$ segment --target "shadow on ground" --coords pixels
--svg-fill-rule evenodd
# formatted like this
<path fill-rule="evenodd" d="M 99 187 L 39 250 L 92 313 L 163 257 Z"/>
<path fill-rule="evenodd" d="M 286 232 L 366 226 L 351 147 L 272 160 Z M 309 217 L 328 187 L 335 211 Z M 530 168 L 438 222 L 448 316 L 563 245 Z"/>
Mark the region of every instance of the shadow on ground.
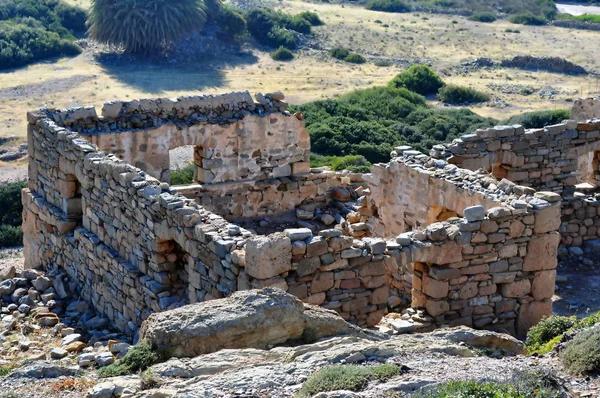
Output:
<path fill-rule="evenodd" d="M 235 52 L 204 60 L 183 63 L 158 60 L 148 60 L 137 57 L 108 55 L 98 56 L 96 59 L 105 72 L 125 84 L 152 94 L 159 94 L 169 91 L 199 91 L 222 86 L 226 83 L 224 69 L 241 65 L 249 65 L 258 62 L 258 58 L 250 52 Z"/>
<path fill-rule="evenodd" d="M 562 261 L 557 270 L 557 280 L 555 292 L 553 299 L 553 313 L 557 315 L 584 317 L 600 311 L 600 266 L 596 260 L 593 264 L 586 265 L 578 261 Z"/>

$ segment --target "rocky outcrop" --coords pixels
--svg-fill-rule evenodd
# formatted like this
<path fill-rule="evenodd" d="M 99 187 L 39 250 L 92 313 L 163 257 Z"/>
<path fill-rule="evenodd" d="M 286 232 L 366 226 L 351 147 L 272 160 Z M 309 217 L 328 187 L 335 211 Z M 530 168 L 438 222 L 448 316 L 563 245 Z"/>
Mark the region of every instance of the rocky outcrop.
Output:
<path fill-rule="evenodd" d="M 351 334 L 366 336 L 367 333 L 347 323 L 334 312 L 302 303 L 298 298 L 274 287 L 261 290 L 238 291 L 228 298 L 185 306 L 180 308 L 151 315 L 142 325 L 140 332 L 140 339 L 146 339 L 155 346 L 167 350 L 173 357 L 192 357 L 230 348 L 267 348 L 290 341 L 303 339 L 313 340 L 332 335 Z M 379 334 L 368 334 L 372 338 L 380 338 Z"/>

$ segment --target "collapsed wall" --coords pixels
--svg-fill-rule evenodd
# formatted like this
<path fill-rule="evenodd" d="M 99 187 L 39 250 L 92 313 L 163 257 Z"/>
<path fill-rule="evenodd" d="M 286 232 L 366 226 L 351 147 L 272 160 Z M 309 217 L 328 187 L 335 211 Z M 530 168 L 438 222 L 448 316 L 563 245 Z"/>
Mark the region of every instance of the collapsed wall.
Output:
<path fill-rule="evenodd" d="M 430 314 L 422 322 L 433 326 L 458 325 L 501 329 L 521 335 L 544 315 L 550 315 L 558 241 L 560 195 L 540 192 L 481 172 L 473 172 L 400 146 L 389 164 L 375 165 L 372 174 L 363 175 L 309 168 L 310 143 L 300 115 L 290 115 L 280 93 L 251 97 L 247 92 L 222 95 L 107 103 L 99 117 L 93 107 L 64 110 L 47 109 L 28 114 L 29 186 L 23 192 L 26 267 L 57 268 L 68 275 L 83 297 L 123 332 L 134 335 L 142 321 L 154 312 L 230 295 L 233 291 L 271 286 L 282 288 L 307 302 L 337 311 L 344 319 L 361 326 L 376 325 L 388 310 L 405 302 Z M 168 184 L 168 151 L 180 145 L 194 145 L 195 183 L 174 188 Z M 293 213 L 294 225 L 264 235 L 240 226 L 249 219 Z"/>

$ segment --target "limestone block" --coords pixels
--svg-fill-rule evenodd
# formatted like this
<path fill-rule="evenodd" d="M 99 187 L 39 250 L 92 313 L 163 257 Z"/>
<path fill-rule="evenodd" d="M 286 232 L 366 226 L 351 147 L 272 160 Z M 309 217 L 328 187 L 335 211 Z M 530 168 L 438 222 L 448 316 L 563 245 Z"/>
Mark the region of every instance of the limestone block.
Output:
<path fill-rule="evenodd" d="M 292 246 L 289 237 L 282 233 L 276 233 L 268 236 L 254 236 L 247 241 L 246 246 L 246 272 L 251 276 L 258 279 L 268 279 L 288 271 L 292 269 L 291 256 L 292 258 Z"/>
<path fill-rule="evenodd" d="M 531 327 L 535 325 L 544 317 L 552 315 L 552 301 L 548 299 L 543 301 L 534 301 L 522 304 L 519 310 L 517 321 L 517 336 L 520 338 L 524 338 Z"/>
<path fill-rule="evenodd" d="M 333 272 L 318 272 L 313 279 L 310 288 L 311 294 L 314 294 L 324 292 L 330 289 L 334 286 L 334 277 Z"/>
<path fill-rule="evenodd" d="M 556 269 L 557 265 L 557 253 L 561 235 L 555 232 L 553 233 L 533 236 L 527 246 L 527 254 L 525 257 L 523 265 L 523 271 L 527 272 Z"/>
<path fill-rule="evenodd" d="M 534 232 L 536 234 L 542 234 L 558 230 L 561 224 L 561 207 L 556 205 L 554 206 L 547 207 L 537 213 L 535 217 Z"/>
<path fill-rule="evenodd" d="M 447 281 L 440 281 L 433 279 L 426 275 L 423 275 L 422 282 L 422 289 L 424 293 L 430 297 L 435 298 L 445 298 L 448 294 L 449 289 L 449 285 Z"/>
<path fill-rule="evenodd" d="M 425 305 L 425 308 L 430 316 L 436 317 L 441 315 L 449 311 L 450 307 L 447 301 L 441 300 L 434 300 L 428 299 Z"/>
<path fill-rule="evenodd" d="M 554 294 L 555 286 L 556 270 L 551 270 L 549 271 L 541 271 L 536 273 L 533 282 L 532 286 L 531 293 L 535 300 L 551 299 Z"/>
<path fill-rule="evenodd" d="M 531 282 L 527 279 L 523 279 L 512 283 L 505 284 L 501 286 L 500 292 L 504 297 L 513 298 L 519 298 L 524 296 L 530 293 L 531 289 Z"/>

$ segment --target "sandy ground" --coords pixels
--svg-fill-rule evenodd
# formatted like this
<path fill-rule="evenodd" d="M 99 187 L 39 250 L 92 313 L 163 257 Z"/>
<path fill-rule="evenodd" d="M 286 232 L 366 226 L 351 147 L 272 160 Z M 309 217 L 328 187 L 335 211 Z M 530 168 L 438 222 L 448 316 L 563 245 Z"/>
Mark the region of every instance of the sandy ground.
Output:
<path fill-rule="evenodd" d="M 557 4 L 558 12 L 571 14 L 576 16 L 586 14 L 591 14 L 600 15 L 600 6 L 589 6 L 570 4 Z"/>

